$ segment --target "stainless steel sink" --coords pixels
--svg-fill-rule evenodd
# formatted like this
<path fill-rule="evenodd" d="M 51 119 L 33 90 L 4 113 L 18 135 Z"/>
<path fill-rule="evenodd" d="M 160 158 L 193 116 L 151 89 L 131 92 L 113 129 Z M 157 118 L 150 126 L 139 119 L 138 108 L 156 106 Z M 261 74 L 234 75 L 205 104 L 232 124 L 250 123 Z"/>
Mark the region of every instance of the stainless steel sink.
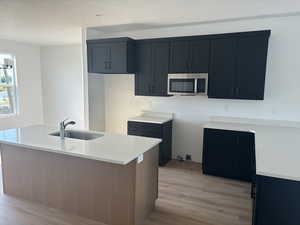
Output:
<path fill-rule="evenodd" d="M 70 130 L 66 130 L 65 133 L 65 137 L 68 138 L 84 140 L 92 140 L 104 136 L 103 134 L 88 132 L 80 131 Z M 56 136 L 60 137 L 60 133 L 58 130 L 57 132 L 51 133 L 48 135 Z"/>

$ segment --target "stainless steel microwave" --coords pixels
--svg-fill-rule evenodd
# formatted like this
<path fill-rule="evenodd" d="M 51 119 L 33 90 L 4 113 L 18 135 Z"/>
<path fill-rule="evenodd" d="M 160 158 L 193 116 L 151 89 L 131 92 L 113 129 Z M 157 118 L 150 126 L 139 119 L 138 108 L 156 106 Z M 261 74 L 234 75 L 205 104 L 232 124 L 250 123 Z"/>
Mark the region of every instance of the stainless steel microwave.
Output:
<path fill-rule="evenodd" d="M 208 83 L 208 74 L 206 73 L 188 73 L 184 74 L 168 74 L 168 94 L 171 95 L 207 95 Z"/>

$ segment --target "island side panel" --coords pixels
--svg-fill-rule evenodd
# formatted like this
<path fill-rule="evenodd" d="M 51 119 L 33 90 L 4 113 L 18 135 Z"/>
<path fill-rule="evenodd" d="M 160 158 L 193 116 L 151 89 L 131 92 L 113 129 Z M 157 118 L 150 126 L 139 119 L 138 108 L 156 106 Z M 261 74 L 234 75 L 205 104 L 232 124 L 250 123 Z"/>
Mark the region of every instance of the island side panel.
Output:
<path fill-rule="evenodd" d="M 112 187 L 111 191 L 112 193 L 112 197 L 110 209 L 110 220 L 108 224 L 115 225 L 133 225 L 135 220 L 134 216 L 135 210 L 134 206 L 135 206 L 135 175 L 136 162 L 135 160 L 124 166 L 117 166 L 114 172 L 112 180 Z"/>
<path fill-rule="evenodd" d="M 1 162 L 0 168 L 1 166 L 0 171 L 0 178 L 4 177 L 3 176 L 3 169 L 2 164 L 3 166 L 2 156 L 1 158 L 2 152 L 1 154 L 2 150 L 1 152 L 2 145 L 0 143 L 0 161 L 1 159 L 0 164 Z M 0 179 L 0 194 L 3 193 L 4 189 L 3 179 Z"/>
<path fill-rule="evenodd" d="M 96 220 L 108 225 L 130 225 L 134 224 L 135 199 L 135 181 L 136 165 L 135 161 L 127 165 L 120 165 L 54 153 L 43 151 L 28 149 L 2 144 L 2 156 L 3 168 L 4 190 L 5 194 L 40 203 L 51 207 L 60 209 L 77 215 Z"/>
<path fill-rule="evenodd" d="M 143 158 L 143 162 L 137 163 L 136 168 L 136 188 L 135 199 L 136 197 L 135 204 L 135 225 L 142 225 L 144 221 L 154 209 L 155 205 L 155 202 L 158 197 L 158 176 L 159 154 L 159 144 L 153 148 L 145 153 L 144 152 Z"/>

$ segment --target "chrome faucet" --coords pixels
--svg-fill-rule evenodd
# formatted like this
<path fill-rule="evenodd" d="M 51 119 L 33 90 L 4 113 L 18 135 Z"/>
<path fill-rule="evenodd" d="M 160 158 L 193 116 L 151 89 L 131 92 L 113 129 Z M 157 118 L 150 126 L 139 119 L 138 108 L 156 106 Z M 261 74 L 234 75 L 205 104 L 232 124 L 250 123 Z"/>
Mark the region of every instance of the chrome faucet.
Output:
<path fill-rule="evenodd" d="M 65 137 L 65 131 L 67 126 L 70 125 L 74 125 L 77 123 L 74 121 L 70 121 L 66 123 L 66 121 L 69 119 L 67 119 L 63 120 L 62 122 L 60 122 L 59 126 L 60 124 L 60 135 L 61 139 L 64 139 Z"/>

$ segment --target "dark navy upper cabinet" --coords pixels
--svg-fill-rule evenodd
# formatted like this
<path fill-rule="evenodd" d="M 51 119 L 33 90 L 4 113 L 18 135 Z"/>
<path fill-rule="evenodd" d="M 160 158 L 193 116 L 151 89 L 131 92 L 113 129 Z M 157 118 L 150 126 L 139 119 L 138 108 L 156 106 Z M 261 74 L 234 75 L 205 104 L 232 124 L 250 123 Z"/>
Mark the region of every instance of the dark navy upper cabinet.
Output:
<path fill-rule="evenodd" d="M 155 41 L 137 41 L 136 44 L 137 66 L 137 71 L 135 75 L 135 95 L 150 96 L 167 96 L 167 81 L 169 58 L 169 42 L 162 40 L 157 40 Z"/>
<path fill-rule="evenodd" d="M 270 31 L 258 31 L 256 32 L 251 32 L 223 35 L 217 35 L 211 39 L 210 61 L 208 97 L 213 98 L 238 99 L 264 100 L 264 92 L 268 44 L 268 40 L 270 35 Z"/>
<path fill-rule="evenodd" d="M 152 46 L 150 42 L 141 42 L 137 41 L 136 44 L 136 54 L 137 64 L 135 78 L 135 95 L 148 96 L 152 95 L 151 94 L 151 86 L 153 82 L 152 81 L 152 64 L 150 63 L 152 60 Z"/>
<path fill-rule="evenodd" d="M 87 45 L 88 71 L 90 73 L 118 74 L 135 73 L 135 47 L 134 40 L 127 38 L 114 38 L 110 39 L 87 40 Z"/>
<path fill-rule="evenodd" d="M 170 60 L 169 73 L 207 73 L 209 64 L 209 53 L 210 43 L 209 39 L 196 38 L 192 39 L 186 38 L 185 38 L 171 40 L 170 49 Z"/>
<path fill-rule="evenodd" d="M 208 73 L 208 98 L 235 99 L 264 100 L 265 79 L 268 47 L 268 40 L 271 32 L 268 30 L 261 31 L 208 35 L 153 39 L 135 40 L 128 38 L 118 38 L 91 40 L 87 40 L 87 50 L 88 72 L 92 73 L 115 74 L 120 74 L 135 73 L 135 95 L 152 96 L 168 96 L 167 91 L 168 73 Z"/>
<path fill-rule="evenodd" d="M 207 73 L 209 68 L 209 58 L 210 42 L 211 41 L 203 39 L 205 40 L 199 39 L 201 40 L 194 40 L 190 41 L 190 46 L 189 44 L 190 50 L 190 72 L 195 73 Z"/>
<path fill-rule="evenodd" d="M 242 37 L 237 40 L 237 57 L 236 74 L 237 72 L 236 81 L 236 97 L 240 99 L 247 99 L 262 100 L 264 99 L 265 79 L 267 58 L 268 44 L 268 36 L 255 36 L 251 37 Z"/>
<path fill-rule="evenodd" d="M 224 38 L 220 39 L 216 39 L 211 42 L 210 68 L 209 77 L 209 92 L 208 94 L 210 98 L 223 98 L 227 99 L 234 98 L 235 76 L 235 68 L 236 60 L 235 51 L 236 43 L 235 39 L 229 38 Z"/>
<path fill-rule="evenodd" d="M 169 59 L 169 42 L 167 41 L 160 41 L 158 42 L 153 42 L 152 45 L 152 64 L 153 82 L 152 93 L 150 93 L 154 96 L 167 96 L 167 87 Z"/>
<path fill-rule="evenodd" d="M 173 40 L 175 41 L 171 41 L 170 48 L 170 60 L 169 73 L 183 73 L 188 71 L 189 69 L 189 42 L 185 40 L 179 40 L 177 41 Z"/>

